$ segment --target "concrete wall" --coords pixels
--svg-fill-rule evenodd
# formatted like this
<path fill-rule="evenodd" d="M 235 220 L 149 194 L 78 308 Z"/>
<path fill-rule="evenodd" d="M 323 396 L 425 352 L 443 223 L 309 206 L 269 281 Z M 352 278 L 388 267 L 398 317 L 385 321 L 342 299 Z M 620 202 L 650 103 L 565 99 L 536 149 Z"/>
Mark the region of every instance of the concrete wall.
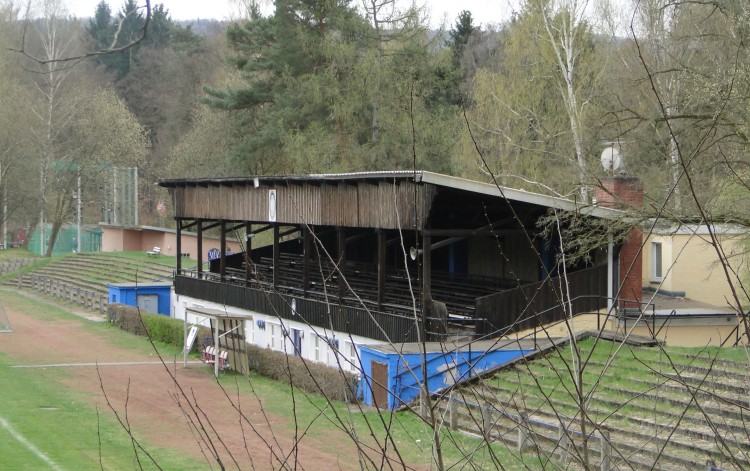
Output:
<path fill-rule="evenodd" d="M 663 291 L 670 292 L 701 302 L 717 306 L 727 306 L 727 300 L 732 300 L 731 287 L 718 260 L 718 256 L 715 249 L 711 244 L 706 227 L 692 227 L 676 231 L 664 230 L 656 231 L 647 237 L 644 244 L 643 255 L 642 283 L 644 287 L 658 288 Z M 717 237 L 724 252 L 728 257 L 729 264 L 742 275 L 747 271 L 746 257 L 742 254 L 745 249 L 744 239 L 745 235 L 737 231 L 719 230 Z M 653 257 L 652 250 L 654 241 L 662 245 L 662 281 L 653 276 Z M 742 299 L 743 304 L 750 302 L 750 299 Z"/>
<path fill-rule="evenodd" d="M 176 230 L 146 226 L 136 227 L 127 227 L 102 224 L 102 252 L 133 251 L 150 251 L 154 247 L 160 247 L 163 255 L 176 256 Z M 197 234 L 192 232 L 182 232 L 181 237 L 182 244 L 181 252 L 188 254 L 191 259 L 197 260 Z M 203 260 L 207 262 L 207 254 L 210 249 L 220 247 L 220 239 L 213 237 L 207 237 L 204 233 L 203 242 Z M 227 246 L 234 254 L 242 251 L 240 244 L 232 240 L 227 240 Z"/>
<path fill-rule="evenodd" d="M 735 316 L 729 315 L 710 319 L 673 319 L 668 322 L 657 318 L 655 325 L 650 321 L 641 321 L 633 327 L 632 320 L 626 323 L 621 320 L 613 323 L 620 332 L 631 332 L 636 335 L 651 337 L 652 332 L 656 332 L 656 338 L 665 341 L 668 346 L 692 347 L 719 346 L 729 337 L 728 345 L 734 345 L 737 333 L 733 331 L 737 325 L 739 319 Z"/>

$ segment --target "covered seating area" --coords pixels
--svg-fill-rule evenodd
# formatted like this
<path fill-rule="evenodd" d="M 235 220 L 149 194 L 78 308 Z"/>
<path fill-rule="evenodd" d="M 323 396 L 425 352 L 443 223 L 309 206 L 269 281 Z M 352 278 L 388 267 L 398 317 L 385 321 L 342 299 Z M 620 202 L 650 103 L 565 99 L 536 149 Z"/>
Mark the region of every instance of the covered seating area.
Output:
<path fill-rule="evenodd" d="M 310 316 L 308 322 L 325 324 L 325 317 L 335 318 L 338 326 L 369 338 L 395 341 L 417 341 L 420 332 L 435 341 L 448 336 L 488 336 L 514 323 L 516 319 L 559 306 L 563 294 L 546 281 L 555 277 L 559 245 L 541 229 L 539 222 L 550 210 L 581 211 L 575 202 L 432 173 L 395 171 L 345 174 L 161 181 L 172 194 L 176 220 L 178 253 L 181 231 L 193 230 L 198 236 L 198 265 L 185 269 L 177 258 L 176 293 L 287 318 Z M 613 282 L 608 283 L 608 252 L 595 249 L 586 263 L 567 267 L 573 281 L 573 296 L 587 296 L 590 301 L 580 309 L 597 309 L 604 306 Z M 611 217 L 615 210 L 593 207 L 585 209 L 591 217 Z M 203 234 L 218 236 L 220 247 L 203 247 Z M 226 241 L 235 240 L 245 247 L 241 253 L 229 254 Z M 544 284 L 530 300 L 526 287 Z M 211 248 L 215 256 L 206 260 Z M 500 304 L 493 299 L 502 295 Z"/>

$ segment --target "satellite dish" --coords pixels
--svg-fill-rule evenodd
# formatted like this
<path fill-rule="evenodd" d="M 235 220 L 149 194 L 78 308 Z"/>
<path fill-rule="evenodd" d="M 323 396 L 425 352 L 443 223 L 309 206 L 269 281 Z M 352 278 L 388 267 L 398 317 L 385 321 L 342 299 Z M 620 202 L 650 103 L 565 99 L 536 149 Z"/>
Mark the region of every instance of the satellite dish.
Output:
<path fill-rule="evenodd" d="M 616 170 L 621 166 L 622 162 L 622 158 L 618 149 L 614 146 L 609 146 L 602 151 L 601 158 L 601 162 L 604 169 L 610 172 L 614 172 Z"/>

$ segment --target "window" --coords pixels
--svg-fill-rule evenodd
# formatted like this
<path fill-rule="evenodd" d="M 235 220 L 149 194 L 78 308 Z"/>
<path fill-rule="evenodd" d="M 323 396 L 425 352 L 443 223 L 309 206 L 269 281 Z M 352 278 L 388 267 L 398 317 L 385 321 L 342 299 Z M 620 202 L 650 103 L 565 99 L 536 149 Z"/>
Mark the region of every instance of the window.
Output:
<path fill-rule="evenodd" d="M 277 325 L 269 323 L 268 326 L 270 333 L 270 348 L 274 350 L 278 349 L 277 348 Z"/>
<path fill-rule="evenodd" d="M 352 342 L 346 342 L 346 353 L 348 357 L 349 369 L 353 372 L 359 372 L 359 363 L 355 344 Z"/>
<path fill-rule="evenodd" d="M 249 325 L 249 337 L 245 339 L 245 341 L 251 344 L 255 344 L 255 324 L 251 319 L 249 322 L 245 324 L 245 326 Z"/>
<path fill-rule="evenodd" d="M 313 343 L 313 359 L 316 361 L 320 361 L 321 356 L 320 353 L 320 348 L 321 340 L 319 336 L 314 333 L 312 333 Z"/>
<path fill-rule="evenodd" d="M 663 277 L 662 256 L 662 242 L 652 242 L 651 247 L 651 277 L 653 281 L 661 281 Z"/>

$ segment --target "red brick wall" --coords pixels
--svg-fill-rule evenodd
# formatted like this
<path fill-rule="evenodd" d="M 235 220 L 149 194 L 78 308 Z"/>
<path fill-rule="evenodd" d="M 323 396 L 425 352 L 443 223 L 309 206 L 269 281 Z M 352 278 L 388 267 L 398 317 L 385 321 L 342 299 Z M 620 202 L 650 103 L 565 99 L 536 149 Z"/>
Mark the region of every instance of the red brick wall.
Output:
<path fill-rule="evenodd" d="M 643 235 L 640 227 L 633 227 L 623 242 L 619 256 L 620 273 L 619 306 L 625 308 L 637 308 L 642 298 L 642 251 Z M 625 174 L 620 174 L 613 178 L 602 180 L 602 187 L 595 190 L 595 203 L 600 206 L 625 210 L 641 208 L 644 196 L 643 186 L 639 179 Z"/>

